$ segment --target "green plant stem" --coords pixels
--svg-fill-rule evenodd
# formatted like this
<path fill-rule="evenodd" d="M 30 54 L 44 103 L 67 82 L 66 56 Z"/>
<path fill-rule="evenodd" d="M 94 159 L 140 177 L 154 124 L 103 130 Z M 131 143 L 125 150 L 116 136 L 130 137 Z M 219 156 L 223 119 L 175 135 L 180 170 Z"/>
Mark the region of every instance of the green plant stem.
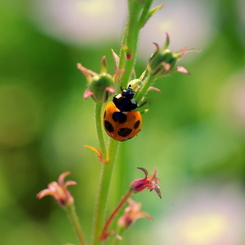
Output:
<path fill-rule="evenodd" d="M 102 239 L 105 235 L 106 237 L 106 234 L 111 223 L 118 212 L 123 206 L 131 195 L 132 195 L 133 192 L 130 188 L 129 191 L 123 196 L 121 200 L 117 206 L 111 214 L 107 220 L 103 228 L 101 235 Z"/>
<path fill-rule="evenodd" d="M 103 164 L 102 166 L 100 178 L 99 183 L 99 187 L 97 195 L 94 220 L 93 238 L 92 245 L 97 245 L 100 243 L 99 238 L 102 229 L 106 211 L 106 203 L 113 169 L 119 142 L 114 140 L 115 139 L 110 139 L 109 145 L 107 149 L 105 143 L 103 135 L 103 129 L 102 125 L 101 114 L 102 104 L 96 103 L 96 111 L 95 115 L 97 132 L 101 151 L 104 159 L 109 164 Z M 141 28 L 140 26 L 139 19 L 143 19 L 147 12 L 153 0 L 140 1 L 136 0 L 128 0 L 128 15 L 127 24 L 124 33 L 120 55 L 119 69 L 125 69 L 125 71 L 121 77 L 121 83 L 123 87 L 127 87 L 129 81 L 133 70 L 136 58 L 137 47 L 139 34 Z M 130 56 L 126 60 L 126 54 Z M 141 11 L 142 13 L 140 17 Z"/>
<path fill-rule="evenodd" d="M 139 20 L 140 26 L 141 28 L 145 20 L 145 16 L 146 17 L 149 10 L 153 1 L 154 0 L 148 0 L 146 1 L 145 2 L 145 3 L 141 16 Z"/>
<path fill-rule="evenodd" d="M 136 101 L 141 101 L 143 98 L 147 93 L 149 88 L 153 83 L 155 78 L 149 75 L 150 76 L 147 76 L 144 80 L 142 84 L 142 86 L 138 93 L 137 93 L 135 97 Z"/>
<path fill-rule="evenodd" d="M 66 210 L 69 217 L 76 232 L 80 243 L 80 245 L 87 245 L 87 243 L 85 239 L 85 237 L 83 233 L 81 225 L 80 225 L 78 217 L 76 212 L 75 207 L 73 204 L 72 206 L 66 207 Z"/>
<path fill-rule="evenodd" d="M 100 151 L 101 151 L 103 157 L 103 161 L 106 162 L 107 160 L 106 147 L 103 133 L 102 120 L 101 116 L 103 103 L 96 102 L 95 105 L 95 118 L 97 134 L 99 142 L 100 147 Z"/>
<path fill-rule="evenodd" d="M 94 223 L 93 240 L 91 244 L 96 245 L 100 243 L 99 239 L 103 225 L 105 218 L 106 209 L 106 205 L 111 179 L 113 169 L 115 160 L 116 158 L 117 149 L 119 144 L 120 143 L 112 139 L 110 139 L 109 145 L 107 153 L 107 158 L 110 162 L 107 164 L 103 164 L 102 166 L 100 178 L 99 183 L 99 189 L 98 189 L 96 205 L 95 212 Z"/>
<path fill-rule="evenodd" d="M 120 57 L 119 64 L 118 68 L 119 70 L 124 69 L 126 57 L 125 52 L 125 50 L 121 49 L 120 52 Z M 125 26 L 122 40 L 122 44 L 126 43 L 127 31 L 127 26 Z M 126 18 L 129 18 L 129 14 L 128 17 Z"/>
<path fill-rule="evenodd" d="M 124 68 L 125 72 L 122 74 L 121 81 L 123 87 L 126 87 L 128 82 L 130 79 L 135 62 L 136 58 L 137 47 L 140 28 L 139 25 L 139 15 L 142 9 L 142 4 L 138 1 L 128 1 L 128 21 L 124 38 L 124 42 L 123 45 L 125 45 L 128 50 L 130 54 L 130 59 L 125 59 L 125 55 L 127 51 L 122 50 L 120 58 L 120 60 L 122 59 L 122 63 L 121 60 L 119 66 L 121 69 Z M 124 67 L 121 66 L 124 64 Z"/>

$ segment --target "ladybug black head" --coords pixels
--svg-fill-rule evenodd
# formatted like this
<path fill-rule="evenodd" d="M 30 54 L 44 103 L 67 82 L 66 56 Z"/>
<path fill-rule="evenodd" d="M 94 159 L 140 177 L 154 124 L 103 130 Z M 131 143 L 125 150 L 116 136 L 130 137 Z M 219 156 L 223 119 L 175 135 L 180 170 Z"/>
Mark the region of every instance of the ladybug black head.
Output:
<path fill-rule="evenodd" d="M 135 93 L 131 88 L 131 86 L 130 86 L 126 89 L 122 90 L 122 94 L 121 92 L 122 97 L 129 98 L 127 99 L 132 99 L 133 98 Z"/>
<path fill-rule="evenodd" d="M 122 89 L 121 87 L 121 93 L 113 96 L 113 102 L 117 108 L 121 111 L 125 111 L 126 112 L 134 110 L 138 107 L 137 103 L 134 98 L 135 93 L 131 88 L 131 86 L 130 86 L 126 89 Z"/>

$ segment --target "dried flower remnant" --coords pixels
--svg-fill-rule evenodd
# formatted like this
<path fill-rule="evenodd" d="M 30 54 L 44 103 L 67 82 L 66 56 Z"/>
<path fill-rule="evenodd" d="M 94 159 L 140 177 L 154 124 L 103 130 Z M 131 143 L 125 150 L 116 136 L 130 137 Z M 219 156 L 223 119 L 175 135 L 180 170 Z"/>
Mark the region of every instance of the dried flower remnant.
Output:
<path fill-rule="evenodd" d="M 136 202 L 129 198 L 128 201 L 129 205 L 125 208 L 124 213 L 119 219 L 118 222 L 118 226 L 121 228 L 126 228 L 130 226 L 132 224 L 138 219 L 143 218 L 145 218 L 151 221 L 152 221 L 152 217 L 147 213 L 143 211 L 141 211 L 141 203 Z"/>
<path fill-rule="evenodd" d="M 145 173 L 145 178 L 137 179 L 131 182 L 130 186 L 131 190 L 135 193 L 137 193 L 144 190 L 145 189 L 149 189 L 150 191 L 155 190 L 158 195 L 161 199 L 162 195 L 161 197 L 160 187 L 157 184 L 161 183 L 160 182 L 160 180 L 156 177 L 157 173 L 157 171 L 155 167 L 154 170 L 152 174 L 148 178 L 148 172 L 146 169 L 139 167 L 137 168 L 141 170 Z"/>
<path fill-rule="evenodd" d="M 60 206 L 65 207 L 71 206 L 74 202 L 74 200 L 67 188 L 70 185 L 74 185 L 78 184 L 74 181 L 69 180 L 65 182 L 64 181 L 65 177 L 69 175 L 71 173 L 69 172 L 63 172 L 59 177 L 57 182 L 51 182 L 48 186 L 48 188 L 41 191 L 37 194 L 37 198 L 41 199 L 42 198 L 45 196 L 50 195 L 54 197 L 57 201 Z"/>

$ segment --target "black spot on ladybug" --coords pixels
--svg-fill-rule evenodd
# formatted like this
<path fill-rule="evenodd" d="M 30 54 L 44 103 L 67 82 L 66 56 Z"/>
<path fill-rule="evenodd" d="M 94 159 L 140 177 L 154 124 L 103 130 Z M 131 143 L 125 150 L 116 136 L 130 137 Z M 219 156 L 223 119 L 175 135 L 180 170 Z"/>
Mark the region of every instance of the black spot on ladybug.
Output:
<path fill-rule="evenodd" d="M 105 120 L 104 122 L 104 126 L 108 132 L 112 133 L 113 131 L 114 133 L 114 127 L 113 126 L 109 121 Z"/>
<path fill-rule="evenodd" d="M 123 141 L 127 141 L 131 139 L 133 137 L 131 137 L 124 140 L 120 140 L 123 142 Z"/>
<path fill-rule="evenodd" d="M 132 131 L 132 129 L 128 128 L 122 128 L 118 130 L 118 135 L 123 137 L 127 137 Z"/>
<path fill-rule="evenodd" d="M 138 121 L 134 123 L 134 129 L 137 129 L 139 127 L 140 123 L 139 119 Z"/>
<path fill-rule="evenodd" d="M 114 112 L 112 115 L 112 119 L 116 122 L 122 123 L 126 122 L 127 118 L 127 117 L 124 113 L 120 112 Z"/>

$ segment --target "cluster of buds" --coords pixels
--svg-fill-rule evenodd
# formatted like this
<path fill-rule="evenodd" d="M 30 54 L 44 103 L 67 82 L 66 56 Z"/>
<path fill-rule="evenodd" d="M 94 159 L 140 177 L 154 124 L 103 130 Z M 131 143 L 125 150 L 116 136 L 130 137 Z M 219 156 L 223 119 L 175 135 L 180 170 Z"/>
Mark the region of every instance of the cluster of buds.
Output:
<path fill-rule="evenodd" d="M 118 87 L 116 83 L 120 82 L 120 74 L 125 70 L 118 70 L 119 58 L 116 53 L 112 50 L 112 52 L 115 63 L 116 72 L 111 76 L 107 71 L 106 59 L 107 58 L 103 57 L 101 63 L 101 70 L 99 74 L 93 71 L 86 68 L 79 63 L 77 64 L 77 68 L 85 75 L 87 82 L 87 88 L 84 93 L 84 98 L 86 99 L 91 96 L 96 102 L 103 103 L 107 102 L 110 95 L 115 94 L 115 87 Z M 168 48 L 170 41 L 168 33 L 166 35 L 166 42 L 161 49 L 158 44 L 154 43 L 156 47 L 156 51 L 152 54 L 147 65 L 146 71 L 150 74 L 150 76 L 155 78 L 159 78 L 163 76 L 168 75 L 173 72 L 180 72 L 185 74 L 189 74 L 188 70 L 182 66 L 176 65 L 179 60 L 189 51 L 186 47 L 176 52 L 173 52 Z M 127 84 L 133 84 L 137 81 L 136 86 L 138 82 L 142 83 L 141 79 L 134 79 Z"/>

